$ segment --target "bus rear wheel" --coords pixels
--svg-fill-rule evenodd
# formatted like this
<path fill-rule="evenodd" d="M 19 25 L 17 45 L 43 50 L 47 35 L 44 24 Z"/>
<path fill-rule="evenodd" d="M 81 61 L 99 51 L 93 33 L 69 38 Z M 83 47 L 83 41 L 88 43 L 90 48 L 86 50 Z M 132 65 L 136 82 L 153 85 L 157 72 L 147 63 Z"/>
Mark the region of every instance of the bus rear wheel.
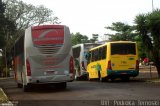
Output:
<path fill-rule="evenodd" d="M 23 85 L 19 83 L 17 83 L 17 87 L 19 88 L 23 88 Z"/>
<path fill-rule="evenodd" d="M 108 80 L 108 78 L 106 77 L 102 78 L 101 77 L 101 82 L 107 82 Z"/>
<path fill-rule="evenodd" d="M 26 92 L 30 91 L 30 87 L 27 85 L 23 85 L 23 91 Z"/>

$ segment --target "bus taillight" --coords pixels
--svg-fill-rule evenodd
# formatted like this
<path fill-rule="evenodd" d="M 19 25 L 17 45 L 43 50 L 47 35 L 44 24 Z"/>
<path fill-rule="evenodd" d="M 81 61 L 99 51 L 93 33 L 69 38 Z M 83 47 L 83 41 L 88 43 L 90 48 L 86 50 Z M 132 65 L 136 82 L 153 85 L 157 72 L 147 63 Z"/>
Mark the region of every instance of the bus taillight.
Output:
<path fill-rule="evenodd" d="M 107 69 L 110 70 L 112 70 L 111 61 L 108 61 L 108 65 Z"/>
<path fill-rule="evenodd" d="M 139 70 L 139 62 L 140 61 L 136 60 L 136 70 Z"/>
<path fill-rule="evenodd" d="M 27 58 L 26 62 L 27 74 L 27 76 L 31 76 L 31 70 L 29 60 Z"/>
<path fill-rule="evenodd" d="M 70 71 L 70 73 L 74 73 L 74 68 L 73 57 L 71 55 L 69 67 Z"/>

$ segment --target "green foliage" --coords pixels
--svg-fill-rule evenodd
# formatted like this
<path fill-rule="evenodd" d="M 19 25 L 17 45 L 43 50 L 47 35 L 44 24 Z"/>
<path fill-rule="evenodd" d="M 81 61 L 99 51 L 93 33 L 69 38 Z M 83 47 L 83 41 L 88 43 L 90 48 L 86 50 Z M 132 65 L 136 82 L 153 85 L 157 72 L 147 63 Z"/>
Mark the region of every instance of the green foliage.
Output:
<path fill-rule="evenodd" d="M 27 4 L 19 0 L 3 0 L 4 3 L 2 3 L 2 0 L 0 0 L 0 24 L 0 49 L 2 49 L 3 56 L 5 56 L 8 54 L 10 54 L 11 49 L 15 41 L 20 35 L 24 34 L 24 30 L 30 26 L 36 25 L 49 24 L 58 24 L 58 18 L 54 16 L 53 11 L 41 5 L 42 6 L 37 6 L 37 7 L 30 4 Z M 8 59 L 4 58 L 3 64 L 5 64 L 4 62 Z"/>
<path fill-rule="evenodd" d="M 156 10 L 151 13 L 145 14 L 141 14 L 137 16 L 136 16 L 135 20 L 137 32 L 138 32 L 142 39 L 142 41 L 146 49 L 146 50 L 150 56 L 151 57 L 152 57 L 155 64 L 156 65 L 159 77 L 160 77 L 160 59 L 159 61 L 160 57 L 160 10 L 156 9 L 158 10 Z"/>
<path fill-rule="evenodd" d="M 9 20 L 9 18 L 5 16 L 5 7 L 6 5 L 0 0 L 0 24 L 1 22 L 0 27 L 0 49 L 4 49 L 3 50 L 2 54 L 4 55 L 5 51 L 4 47 L 10 47 L 8 46 L 10 42 L 7 41 L 12 37 L 12 34 L 13 36 L 16 28 L 15 27 L 15 23 L 11 20 Z"/>
<path fill-rule="evenodd" d="M 74 45 L 82 43 L 88 43 L 89 41 L 87 36 L 85 35 L 83 35 L 78 32 L 74 34 L 72 32 L 71 37 L 72 45 Z"/>
<path fill-rule="evenodd" d="M 47 8 L 42 5 L 38 6 L 37 7 L 30 4 L 27 4 L 22 1 L 16 0 L 4 0 L 6 4 L 6 10 L 5 14 L 10 20 L 14 20 L 15 23 L 16 21 L 16 26 L 18 30 L 23 30 L 29 27 L 29 26 L 38 25 L 47 24 L 45 23 L 50 24 L 55 24 L 59 23 L 58 20 L 58 18 L 54 16 L 53 11 Z"/>
<path fill-rule="evenodd" d="M 3 2 L 2 4 L 2 0 L 0 0 L 0 49 L 2 49 L 5 45 L 5 40 L 3 39 L 5 39 L 3 31 L 3 27 L 5 18 L 4 16 L 5 6 Z"/>
<path fill-rule="evenodd" d="M 22 1 L 18 0 L 4 0 L 5 5 L 6 3 L 6 8 L 5 15 L 8 19 L 13 21 L 15 24 L 16 29 L 12 35 L 13 35 L 11 39 L 9 38 L 8 37 L 9 44 L 7 45 L 13 45 L 14 41 L 21 35 L 24 34 L 24 30 L 30 26 L 46 24 L 57 24 L 61 22 L 58 22 L 58 18 L 54 16 L 53 11 L 47 8 L 42 5 L 38 6 L 37 7 L 30 4 L 27 4 Z M 8 49 L 12 48 L 9 46 L 7 46 Z"/>
<path fill-rule="evenodd" d="M 9 77 L 10 76 L 10 72 L 8 68 L 3 68 L 3 69 L 2 73 L 1 73 L 3 77 Z"/>
<path fill-rule="evenodd" d="M 5 46 L 5 42 L 4 37 L 2 32 L 0 32 L 0 49 L 1 49 Z"/>
<path fill-rule="evenodd" d="M 145 47 L 142 41 L 142 40 L 141 36 L 137 36 L 136 35 L 135 40 L 137 43 L 138 49 L 139 57 L 142 59 L 146 57 Z"/>
<path fill-rule="evenodd" d="M 136 30 L 134 28 L 134 26 L 131 26 L 121 22 L 116 22 L 111 24 L 113 25 L 111 26 L 105 27 L 106 29 L 110 29 L 110 30 L 115 32 L 115 34 L 105 34 L 109 36 L 109 40 L 114 41 L 118 41 L 120 40 L 127 41 L 125 40 L 134 41 L 134 39 L 136 35 L 137 34 L 132 31 Z"/>
<path fill-rule="evenodd" d="M 2 57 L 0 59 L 0 68 L 1 74 L 3 74 L 4 76 L 3 70 L 5 66 L 5 60 L 7 60 L 6 53 L 8 52 L 7 49 L 10 45 L 8 44 L 10 44 L 9 39 L 12 38 L 12 34 L 13 36 L 16 28 L 15 25 L 15 23 L 7 17 L 5 15 L 6 4 L 2 3 L 2 0 L 0 0 L 0 24 L 1 22 L 0 27 L 0 47 L 2 55 Z"/>

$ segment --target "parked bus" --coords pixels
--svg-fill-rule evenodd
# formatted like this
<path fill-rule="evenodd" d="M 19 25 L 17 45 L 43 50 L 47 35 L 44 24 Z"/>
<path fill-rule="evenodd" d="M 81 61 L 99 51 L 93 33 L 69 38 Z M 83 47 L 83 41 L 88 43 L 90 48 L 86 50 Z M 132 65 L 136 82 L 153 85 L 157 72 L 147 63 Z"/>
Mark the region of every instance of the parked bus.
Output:
<path fill-rule="evenodd" d="M 86 79 L 88 75 L 87 70 L 86 72 L 87 66 L 87 61 L 85 57 L 86 55 L 89 51 L 89 49 L 90 49 L 96 46 L 100 45 L 101 44 L 91 43 L 82 43 L 80 44 L 79 44 L 72 46 L 74 60 L 75 66 L 74 65 L 75 69 L 75 79 L 80 80 L 86 80 Z"/>
<path fill-rule="evenodd" d="M 70 37 L 70 32 L 68 27 L 64 25 L 44 25 L 40 26 L 36 26 L 30 27 L 29 28 L 25 30 L 25 34 L 19 37 L 16 41 L 14 47 L 14 54 L 13 58 L 14 62 L 13 62 L 15 74 L 16 79 L 18 87 L 23 87 L 24 91 L 28 90 L 32 84 L 55 84 L 57 87 L 62 88 L 66 88 L 66 82 L 71 81 L 74 79 L 74 63 L 72 53 L 72 47 Z"/>
<path fill-rule="evenodd" d="M 99 79 L 100 81 L 104 81 L 108 79 L 111 79 L 112 81 L 116 78 L 120 78 L 123 80 L 129 80 L 130 77 L 136 77 L 139 73 L 139 66 L 138 55 L 137 46 L 136 42 L 126 41 L 117 41 L 113 42 L 108 42 L 104 44 L 94 48 L 90 49 L 89 54 L 89 56 L 87 70 L 89 74 L 89 79 Z"/>

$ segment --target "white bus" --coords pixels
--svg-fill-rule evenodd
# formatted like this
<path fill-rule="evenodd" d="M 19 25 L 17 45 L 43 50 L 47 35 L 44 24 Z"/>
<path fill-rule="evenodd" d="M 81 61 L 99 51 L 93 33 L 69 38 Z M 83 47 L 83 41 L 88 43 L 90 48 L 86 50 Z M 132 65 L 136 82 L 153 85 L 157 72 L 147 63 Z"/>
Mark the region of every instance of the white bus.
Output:
<path fill-rule="evenodd" d="M 29 28 L 25 30 L 25 34 L 19 37 L 16 41 L 14 46 L 13 67 L 15 72 L 15 76 L 17 83 L 18 87 L 23 87 L 24 91 L 28 90 L 32 84 L 54 84 L 58 86 L 56 87 L 62 88 L 66 88 L 66 82 L 75 80 L 74 79 L 74 62 L 72 54 L 72 47 L 70 39 L 70 32 L 68 27 L 64 25 L 44 25 L 40 26 L 36 26 L 30 27 Z"/>
<path fill-rule="evenodd" d="M 87 80 L 88 76 L 88 73 L 86 69 L 87 69 L 87 60 L 85 56 L 86 56 L 87 52 L 89 52 L 89 48 L 90 49 L 96 46 L 100 45 L 101 44 L 91 43 L 81 43 L 83 44 L 79 44 L 72 46 L 74 61 L 75 65 L 74 63 L 75 73 L 75 79 L 78 80 Z"/>

